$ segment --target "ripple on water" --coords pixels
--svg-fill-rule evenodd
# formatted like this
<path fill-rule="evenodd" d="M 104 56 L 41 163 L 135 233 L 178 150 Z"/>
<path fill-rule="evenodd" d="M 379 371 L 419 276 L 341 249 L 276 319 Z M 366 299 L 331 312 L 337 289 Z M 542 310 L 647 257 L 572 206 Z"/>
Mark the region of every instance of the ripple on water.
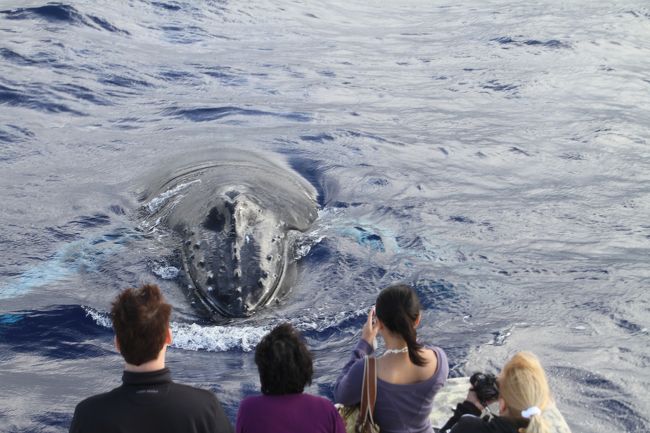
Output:
<path fill-rule="evenodd" d="M 0 125 L 0 142 L 11 143 L 19 142 L 34 138 L 35 134 L 27 128 L 21 127 L 14 125 L 9 124 L 7 125 Z"/>
<path fill-rule="evenodd" d="M 523 47 L 527 46 L 532 47 L 536 47 L 550 49 L 567 49 L 571 48 L 571 44 L 554 39 L 546 40 L 546 41 L 534 39 L 525 39 L 522 35 L 514 38 L 507 36 L 505 36 L 490 39 L 491 42 L 495 42 L 501 45 L 505 49 L 512 47 Z"/>
<path fill-rule="evenodd" d="M 7 48 L 0 48 L 0 57 L 7 61 L 20 66 L 31 66 L 37 64 L 38 62 L 22 55 L 14 51 Z"/>
<path fill-rule="evenodd" d="M 0 321 L 0 344 L 7 347 L 8 352 L 17 354 L 24 353 L 34 354 L 53 359 L 82 359 L 106 356 L 109 352 L 90 342 L 94 338 L 111 336 L 111 330 L 99 327 L 87 315 L 84 309 L 78 306 L 62 306 L 43 311 L 29 311 L 16 313 L 12 316 L 19 316 L 21 320 Z"/>
<path fill-rule="evenodd" d="M 182 7 L 176 3 L 170 2 L 157 2 L 153 1 L 155 2 L 151 2 L 151 5 L 164 10 L 169 11 L 176 12 L 174 11 L 179 11 L 183 8 Z"/>
<path fill-rule="evenodd" d="M 22 89 L 17 87 L 11 87 L 0 84 L 0 105 L 4 104 L 17 107 L 27 108 L 49 113 L 66 113 L 81 116 L 86 116 L 86 114 L 73 109 L 66 105 L 57 102 L 53 102 L 49 99 L 57 99 L 44 89 L 42 85 L 30 85 Z"/>
<path fill-rule="evenodd" d="M 113 102 L 96 94 L 95 92 L 88 88 L 83 86 L 69 83 L 63 84 L 55 85 L 51 88 L 54 90 L 71 96 L 77 99 L 85 101 L 101 106 L 106 106 L 113 105 Z"/>
<path fill-rule="evenodd" d="M 596 417 L 613 422 L 629 433 L 638 432 L 646 432 L 648 421 L 622 398 L 633 398 L 622 388 L 606 378 L 594 372 L 572 367 L 558 366 L 547 369 L 552 376 L 559 376 L 574 383 L 575 388 L 585 400 L 583 404 L 589 405 L 591 413 Z"/>

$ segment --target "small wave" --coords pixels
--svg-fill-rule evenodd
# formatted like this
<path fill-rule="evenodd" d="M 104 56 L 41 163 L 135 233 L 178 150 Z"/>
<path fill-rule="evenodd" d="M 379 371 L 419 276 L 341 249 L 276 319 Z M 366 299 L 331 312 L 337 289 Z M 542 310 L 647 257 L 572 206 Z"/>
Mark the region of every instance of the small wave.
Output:
<path fill-rule="evenodd" d="M 322 144 L 328 141 L 334 141 L 335 139 L 333 136 L 327 133 L 320 133 L 322 134 L 312 135 L 306 135 L 300 136 L 300 139 L 304 141 L 308 141 L 320 143 Z"/>
<path fill-rule="evenodd" d="M 20 66 L 29 66 L 33 65 L 37 62 L 21 55 L 9 49 L 5 48 L 0 48 L 0 56 L 5 60 Z"/>
<path fill-rule="evenodd" d="M 571 45 L 568 43 L 553 39 L 545 41 L 542 41 L 534 39 L 514 39 L 506 36 L 491 39 L 492 42 L 496 42 L 504 46 L 503 48 L 507 49 L 510 45 L 519 47 L 524 46 L 537 46 L 542 48 L 557 49 L 562 49 L 571 48 Z"/>
<path fill-rule="evenodd" d="M 207 68 L 203 68 L 203 74 L 216 79 L 224 86 L 241 86 L 247 84 L 247 79 L 241 76 L 242 73 L 233 69 L 229 67 L 211 67 Z"/>
<path fill-rule="evenodd" d="M 648 420 L 635 409 L 634 405 L 630 404 L 629 400 L 639 398 L 630 396 L 627 391 L 606 377 L 579 367 L 558 366 L 550 368 L 552 375 L 562 377 L 579 390 L 584 402 L 592 411 L 605 419 L 610 420 L 620 426 L 620 431 L 633 432 L 647 432 Z"/>
<path fill-rule="evenodd" d="M 209 38 L 209 33 L 200 27 L 194 26 L 165 25 L 160 28 L 163 32 L 164 37 L 170 42 L 180 44 L 192 44 L 203 40 Z"/>
<path fill-rule="evenodd" d="M 97 95 L 89 88 L 73 84 L 61 84 L 53 87 L 53 90 L 64 93 L 73 97 L 81 100 L 90 102 L 96 105 L 105 106 L 113 105 L 113 103 L 106 99 L 102 98 Z"/>
<path fill-rule="evenodd" d="M 82 116 L 86 115 L 78 111 L 74 110 L 67 106 L 62 104 L 47 101 L 46 97 L 38 87 L 33 85 L 31 89 L 23 91 L 0 84 L 0 105 L 4 104 L 12 106 L 28 108 L 51 113 L 67 113 Z"/>
<path fill-rule="evenodd" d="M 637 18 L 643 18 L 650 19 L 650 11 L 646 10 L 629 10 L 631 11 L 627 11 L 627 13 Z"/>
<path fill-rule="evenodd" d="M 5 15 L 7 19 L 21 20 L 38 18 L 47 20 L 48 21 L 57 21 L 73 23 L 79 23 L 83 22 L 83 16 L 73 7 L 68 5 L 52 3 L 44 6 L 29 8 L 21 8 L 10 10 L 0 12 Z"/>
<path fill-rule="evenodd" d="M 34 137 L 34 133 L 25 128 L 12 125 L 6 125 L 6 129 L 0 126 L 0 142 L 13 143 L 23 141 L 30 139 Z"/>
<path fill-rule="evenodd" d="M 94 23 L 104 30 L 115 33 L 130 34 L 128 31 L 118 28 L 106 20 L 96 16 L 88 15 L 88 18 Z"/>
<path fill-rule="evenodd" d="M 170 11 L 179 11 L 183 8 L 177 4 L 161 2 L 152 2 L 151 5 L 156 7 Z"/>
<path fill-rule="evenodd" d="M 224 118 L 236 116 L 253 116 L 257 117 L 262 116 L 282 117 L 291 120 L 302 122 L 307 122 L 312 119 L 307 115 L 302 113 L 277 113 L 254 109 L 248 109 L 232 106 L 225 106 L 221 107 L 207 107 L 188 109 L 184 109 L 175 107 L 164 110 L 163 114 L 175 117 L 182 117 L 195 122 L 202 122 L 219 120 Z"/>
<path fill-rule="evenodd" d="M 462 223 L 469 224 L 475 224 L 475 221 L 468 217 L 460 215 L 453 215 L 455 216 L 450 216 L 449 221 Z"/>
<path fill-rule="evenodd" d="M 89 216 L 81 216 L 77 219 L 71 221 L 67 224 L 71 225 L 78 226 L 82 228 L 90 228 L 104 226 L 110 224 L 110 217 L 105 214 L 98 214 L 93 215 Z"/>
<path fill-rule="evenodd" d="M 62 63 L 62 59 L 51 53 L 43 52 L 34 53 L 33 57 L 28 57 L 8 48 L 0 48 L 0 58 L 1 58 L 15 65 L 22 66 L 42 66 L 48 69 L 71 69 L 69 65 Z M 52 43 L 53 47 L 57 43 Z"/>
<path fill-rule="evenodd" d="M 134 78 L 126 76 L 118 75 L 108 75 L 97 80 L 103 84 L 124 88 L 146 88 L 153 87 L 153 85 L 147 81 Z"/>
<path fill-rule="evenodd" d="M 77 360 L 91 358 L 108 355 L 110 351 L 92 341 L 96 337 L 105 337 L 108 333 L 104 327 L 98 328 L 92 321 L 87 319 L 86 311 L 78 306 L 63 305 L 44 310 L 21 311 L 0 316 L 0 342 L 11 349 L 4 353 L 13 356 L 23 353 L 46 357 L 52 360 Z"/>
<path fill-rule="evenodd" d="M 512 84 L 502 83 L 497 80 L 490 80 L 480 86 L 483 88 L 489 90 L 497 91 L 502 92 L 516 92 L 519 86 Z"/>
<path fill-rule="evenodd" d="M 150 202 L 146 204 L 146 208 L 152 213 L 157 212 L 170 198 L 175 196 L 181 191 L 193 184 L 202 182 L 198 179 L 193 181 L 185 183 L 180 184 L 170 190 L 166 191 L 159 195 L 153 198 Z"/>
<path fill-rule="evenodd" d="M 191 73 L 187 72 L 168 69 L 166 69 L 159 72 L 156 77 L 164 81 L 176 83 L 198 83 L 199 77 Z"/>
<path fill-rule="evenodd" d="M 17 20 L 39 19 L 50 22 L 67 23 L 73 25 L 83 25 L 94 28 L 98 27 L 104 30 L 117 33 L 130 34 L 126 31 L 120 29 L 101 18 L 91 15 L 85 16 L 72 6 L 59 3 L 50 3 L 44 6 L 28 8 L 21 8 L 10 10 L 0 11 L 0 14 L 4 14 L 6 19 Z"/>
<path fill-rule="evenodd" d="M 337 335 L 343 330 L 353 329 L 355 332 L 359 328 L 360 322 L 366 318 L 370 309 L 370 305 L 351 311 L 341 311 L 333 315 L 320 315 L 310 316 L 306 315 L 299 321 L 293 324 L 305 337 L 312 338 L 323 341 L 329 338 L 333 335 Z"/>

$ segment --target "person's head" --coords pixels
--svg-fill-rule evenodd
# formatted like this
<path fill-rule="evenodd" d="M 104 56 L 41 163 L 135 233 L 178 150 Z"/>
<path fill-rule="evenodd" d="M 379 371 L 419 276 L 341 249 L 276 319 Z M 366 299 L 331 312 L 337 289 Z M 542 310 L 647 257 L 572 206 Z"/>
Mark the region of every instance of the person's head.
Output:
<path fill-rule="evenodd" d="M 130 288 L 123 291 L 118 295 L 112 304 L 111 317 L 115 334 L 117 347 L 127 363 L 138 366 L 156 359 L 165 346 L 170 341 L 169 322 L 172 306 L 166 303 L 158 286 L 151 284 L 146 284 L 139 288 Z"/>
<path fill-rule="evenodd" d="M 304 391 L 305 386 L 311 384 L 313 369 L 312 356 L 296 330 L 288 322 L 277 326 L 268 334 L 264 336 L 256 348 L 255 359 L 259 373 L 262 393 L 266 395 L 278 395 L 300 393 Z"/>
<path fill-rule="evenodd" d="M 497 381 L 499 388 L 499 402 L 501 414 L 514 421 L 521 433 L 545 433 L 549 431 L 545 421 L 541 414 L 550 403 L 550 392 L 545 373 L 538 359 L 530 352 L 519 352 L 512 357 L 504 367 L 499 376 Z"/>
<path fill-rule="evenodd" d="M 410 360 L 416 365 L 423 366 L 426 362 L 420 353 L 419 353 L 423 346 L 417 342 L 416 327 L 418 326 L 420 318 L 420 303 L 417 295 L 414 289 L 408 285 L 404 284 L 396 284 L 384 288 L 380 293 L 377 299 L 375 308 L 376 316 L 382 326 L 386 328 L 389 332 L 402 338 L 406 343 Z"/>

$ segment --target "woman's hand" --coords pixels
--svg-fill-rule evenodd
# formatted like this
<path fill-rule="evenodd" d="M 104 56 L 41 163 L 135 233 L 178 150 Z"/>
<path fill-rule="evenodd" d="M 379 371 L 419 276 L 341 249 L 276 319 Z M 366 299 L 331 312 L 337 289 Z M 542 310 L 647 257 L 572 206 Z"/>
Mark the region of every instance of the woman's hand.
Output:
<path fill-rule="evenodd" d="M 363 327 L 362 332 L 362 339 L 369 343 L 372 346 L 377 334 L 379 329 L 379 325 L 376 319 L 374 306 L 370 311 L 366 322 Z"/>
<path fill-rule="evenodd" d="M 479 411 L 483 411 L 484 407 L 479 400 L 476 393 L 473 389 L 470 389 L 467 394 L 466 401 L 473 403 L 479 410 Z"/>

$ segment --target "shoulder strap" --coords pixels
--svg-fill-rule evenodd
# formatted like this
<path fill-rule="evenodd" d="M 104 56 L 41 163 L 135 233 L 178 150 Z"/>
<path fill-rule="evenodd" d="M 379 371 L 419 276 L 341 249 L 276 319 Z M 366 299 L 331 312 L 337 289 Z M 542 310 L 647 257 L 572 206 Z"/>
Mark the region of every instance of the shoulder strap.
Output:
<path fill-rule="evenodd" d="M 368 391 L 368 395 L 369 401 L 368 401 L 370 416 L 372 417 L 374 411 L 377 393 L 377 384 L 376 361 L 376 357 L 369 357 L 368 360 L 368 374 L 367 372 L 369 387 Z"/>
<path fill-rule="evenodd" d="M 362 385 L 359 417 L 357 421 L 357 425 L 362 425 L 369 418 L 371 423 L 374 423 L 373 414 L 376 400 L 377 390 L 376 361 L 375 357 L 368 357 L 366 356 L 364 360 L 364 373 Z"/>

